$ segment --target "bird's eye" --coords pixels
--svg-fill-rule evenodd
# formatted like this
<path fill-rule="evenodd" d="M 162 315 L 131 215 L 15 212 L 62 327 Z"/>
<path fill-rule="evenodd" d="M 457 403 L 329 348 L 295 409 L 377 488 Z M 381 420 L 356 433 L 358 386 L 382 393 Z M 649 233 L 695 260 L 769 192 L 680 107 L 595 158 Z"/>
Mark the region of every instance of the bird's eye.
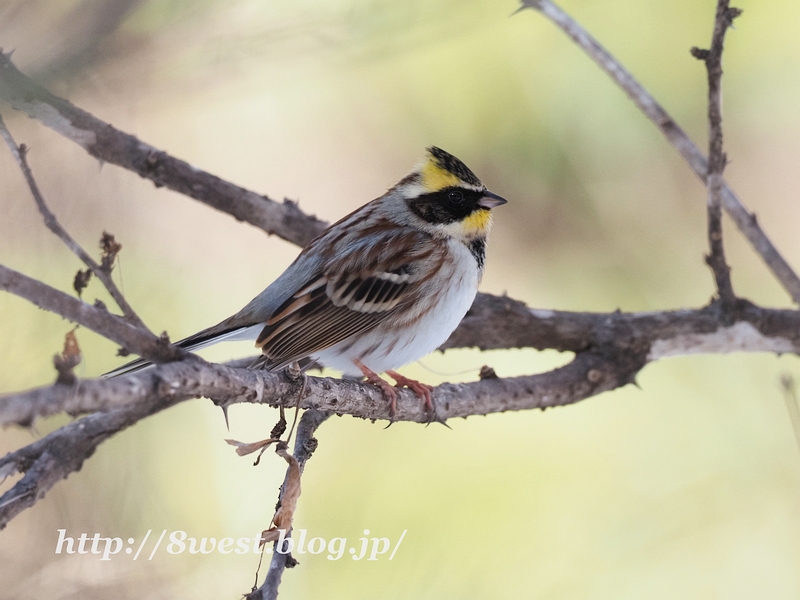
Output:
<path fill-rule="evenodd" d="M 452 203 L 459 204 L 464 201 L 464 196 L 462 192 L 457 190 L 449 191 L 448 198 Z"/>

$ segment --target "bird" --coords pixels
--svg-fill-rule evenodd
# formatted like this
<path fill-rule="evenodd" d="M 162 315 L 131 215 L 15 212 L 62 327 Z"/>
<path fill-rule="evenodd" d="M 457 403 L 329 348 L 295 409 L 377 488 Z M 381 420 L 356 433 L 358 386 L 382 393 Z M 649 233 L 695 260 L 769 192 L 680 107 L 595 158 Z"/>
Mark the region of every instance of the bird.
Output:
<path fill-rule="evenodd" d="M 432 387 L 402 375 L 395 370 L 427 355 L 440 346 L 458 326 L 474 301 L 484 270 L 487 239 L 492 225 L 491 210 L 508 202 L 488 189 L 460 159 L 433 145 L 414 169 L 385 193 L 334 223 L 309 243 L 278 278 L 234 315 L 175 344 L 190 352 L 227 340 L 253 340 L 262 353 L 260 366 L 274 372 L 297 362 L 317 363 L 378 386 L 388 401 L 390 418 L 395 416 L 397 395 L 393 386 L 378 374 L 385 373 L 400 387 L 408 387 L 425 405 L 426 412 L 433 414 Z M 140 358 L 104 375 L 112 377 L 133 373 L 152 364 Z"/>

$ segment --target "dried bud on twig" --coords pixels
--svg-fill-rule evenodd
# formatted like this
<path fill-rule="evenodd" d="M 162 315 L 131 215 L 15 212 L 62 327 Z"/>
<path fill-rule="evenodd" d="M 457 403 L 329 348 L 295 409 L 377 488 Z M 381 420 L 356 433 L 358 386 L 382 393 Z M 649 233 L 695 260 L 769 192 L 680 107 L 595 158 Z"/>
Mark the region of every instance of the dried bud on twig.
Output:
<path fill-rule="evenodd" d="M 92 277 L 92 273 L 91 269 L 87 269 L 83 271 L 79 270 L 78 271 L 75 276 L 73 283 L 73 287 L 79 297 L 81 297 L 83 291 L 87 286 Z"/>
<path fill-rule="evenodd" d="M 65 335 L 64 347 L 62 353 L 54 355 L 53 359 L 53 363 L 58 373 L 56 384 L 62 384 L 71 385 L 75 383 L 76 378 L 73 372 L 74 367 L 78 365 L 81 361 L 81 352 L 75 334 L 75 328 Z"/>
<path fill-rule="evenodd" d="M 116 257 L 122 248 L 122 244 L 117 242 L 114 235 L 104 231 L 100 241 L 100 247 L 102 252 L 100 268 L 106 273 L 110 273 L 113 269 Z"/>

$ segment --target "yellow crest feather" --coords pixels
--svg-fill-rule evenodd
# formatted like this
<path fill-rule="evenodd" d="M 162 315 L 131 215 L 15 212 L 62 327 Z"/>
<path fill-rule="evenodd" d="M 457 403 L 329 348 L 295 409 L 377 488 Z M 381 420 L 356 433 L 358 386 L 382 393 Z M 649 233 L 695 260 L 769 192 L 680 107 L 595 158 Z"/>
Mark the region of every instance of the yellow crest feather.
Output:
<path fill-rule="evenodd" d="M 441 167 L 433 157 L 429 157 L 423 166 L 420 171 L 423 186 L 427 192 L 432 193 L 452 186 L 456 186 L 460 184 L 460 180 L 457 176 Z"/>

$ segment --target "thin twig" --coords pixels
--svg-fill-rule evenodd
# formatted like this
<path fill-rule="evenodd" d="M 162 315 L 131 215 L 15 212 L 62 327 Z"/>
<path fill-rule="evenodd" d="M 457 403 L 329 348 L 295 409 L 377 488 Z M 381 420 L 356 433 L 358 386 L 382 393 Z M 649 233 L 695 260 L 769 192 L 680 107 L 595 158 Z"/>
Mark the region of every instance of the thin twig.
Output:
<path fill-rule="evenodd" d="M 671 117 L 626 69 L 581 26 L 550 0 L 521 0 L 522 6 L 537 10 L 561 29 L 622 88 L 640 110 L 650 119 L 685 160 L 698 177 L 705 183 L 708 170 L 707 159 L 699 149 Z M 722 204 L 737 226 L 781 283 L 795 303 L 800 304 L 800 279 L 781 255 L 760 227 L 755 216 L 749 212 L 726 183 L 721 181 Z"/>
<path fill-rule="evenodd" d="M 800 447 L 800 403 L 798 400 L 794 378 L 790 374 L 786 373 L 780 377 L 780 381 L 789 417 L 795 436 L 799 449 Z"/>
<path fill-rule="evenodd" d="M 729 0 L 718 0 L 710 49 L 706 50 L 695 47 L 691 49 L 692 56 L 705 62 L 708 81 L 709 159 L 706 183 L 708 191 L 708 236 L 710 253 L 706 258 L 706 262 L 713 272 L 719 296 L 724 307 L 732 307 L 736 300 L 724 251 L 721 213 L 723 173 L 727 163 L 727 157 L 723 149 L 722 108 L 721 80 L 723 72 L 722 67 L 722 58 L 725 34 L 735 18 L 742 12 L 738 9 L 729 7 Z"/>
<path fill-rule="evenodd" d="M 302 415 L 297 431 L 297 436 L 294 449 L 294 456 L 297 460 L 302 474 L 305 465 L 317 446 L 317 442 L 313 435 L 319 426 L 330 416 L 331 412 L 325 412 L 314 409 L 309 409 Z M 284 570 L 297 564 L 290 552 L 284 553 L 277 552 L 277 546 L 279 542 L 275 542 L 271 561 L 263 584 L 246 596 L 244 600 L 275 600 L 278 596 L 278 591 Z M 289 475 L 289 468 L 280 492 L 278 503 L 280 505 Z M 289 531 L 286 537 L 290 537 Z"/>
<path fill-rule="evenodd" d="M 49 208 L 40 190 L 27 161 L 27 148 L 24 144 L 18 146 L 0 115 L 0 134 L 6 142 L 22 173 L 47 227 L 52 232 L 82 261 L 90 268 L 92 272 L 103 284 L 122 311 L 126 319 L 135 326 L 149 332 L 149 330 L 118 289 L 111 276 L 110 270 L 103 269 L 70 235 L 61 225 L 54 214 Z"/>
<path fill-rule="evenodd" d="M 157 337 L 148 331 L 135 326 L 121 317 L 111 314 L 103 307 L 93 306 L 3 265 L 0 265 L 0 289 L 25 299 L 43 309 L 59 315 L 83 326 L 119 344 L 129 352 L 141 355 L 156 362 L 165 362 L 182 358 L 188 355 L 185 351 L 169 344 L 169 340 L 165 336 Z"/>

